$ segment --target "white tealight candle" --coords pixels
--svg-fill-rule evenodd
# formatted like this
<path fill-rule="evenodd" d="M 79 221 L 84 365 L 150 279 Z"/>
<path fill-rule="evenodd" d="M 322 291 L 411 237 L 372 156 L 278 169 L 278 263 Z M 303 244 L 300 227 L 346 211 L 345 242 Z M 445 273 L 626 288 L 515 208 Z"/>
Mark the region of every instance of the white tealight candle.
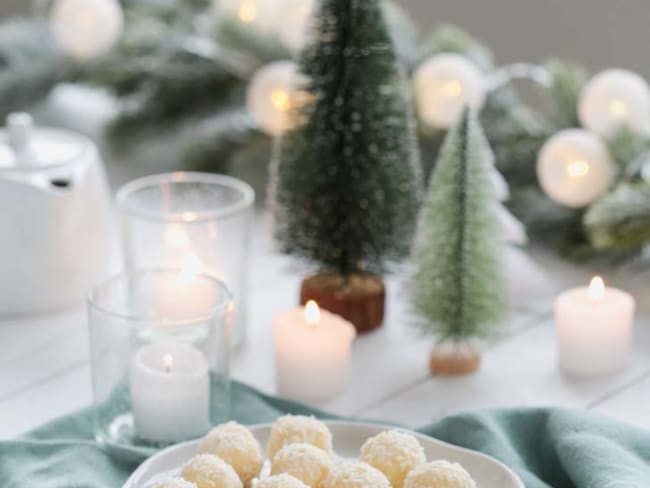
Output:
<path fill-rule="evenodd" d="M 205 434 L 210 426 L 210 382 L 208 365 L 202 353 L 190 345 L 179 343 L 157 343 L 143 347 L 136 352 L 132 362 L 129 384 L 131 407 L 133 413 L 136 436 L 151 442 L 168 443 L 194 438 Z"/>
<path fill-rule="evenodd" d="M 339 316 L 320 310 L 315 302 L 311 301 L 304 307 L 300 307 L 278 315 L 274 321 L 273 336 L 275 351 L 276 379 L 278 392 L 287 397 L 306 400 L 318 400 L 332 397 L 343 389 L 347 377 L 351 351 L 351 345 L 357 334 L 353 325 Z"/>
<path fill-rule="evenodd" d="M 559 362 L 562 369 L 571 374 L 583 377 L 594 377 L 614 373 L 623 369 L 627 361 L 632 333 L 635 302 L 631 295 L 621 290 L 605 286 L 601 277 L 594 277 L 589 287 L 580 287 L 565 292 L 558 297 L 555 304 L 555 313 L 559 350 Z"/>

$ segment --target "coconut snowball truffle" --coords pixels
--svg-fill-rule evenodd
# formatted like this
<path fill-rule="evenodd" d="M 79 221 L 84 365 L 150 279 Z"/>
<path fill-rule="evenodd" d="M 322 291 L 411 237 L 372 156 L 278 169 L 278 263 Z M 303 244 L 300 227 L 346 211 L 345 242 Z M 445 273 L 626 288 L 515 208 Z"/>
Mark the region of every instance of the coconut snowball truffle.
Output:
<path fill-rule="evenodd" d="M 196 484 L 192 482 L 177 477 L 175 478 L 170 478 L 154 485 L 154 488 L 197 488 Z"/>
<path fill-rule="evenodd" d="M 406 477 L 414 468 L 426 462 L 423 448 L 413 435 L 396 430 L 391 430 L 379 434 L 367 440 L 361 448 L 361 460 L 382 472 L 389 480 L 393 488 L 402 488 Z"/>
<path fill-rule="evenodd" d="M 278 419 L 272 427 L 270 433 L 267 448 L 269 457 L 272 461 L 277 452 L 281 450 L 284 446 L 297 443 L 303 443 L 310 444 L 325 451 L 329 454 L 332 454 L 332 434 L 324 423 L 312 417 L 287 415 Z"/>
<path fill-rule="evenodd" d="M 310 444 L 301 443 L 287 445 L 275 454 L 272 463 L 271 474 L 287 473 L 293 476 L 312 488 L 321 488 L 334 465 L 331 455 L 321 449 Z"/>
<path fill-rule="evenodd" d="M 185 480 L 195 483 L 196 488 L 243 488 L 243 485 L 236 472 L 232 467 L 217 456 L 210 454 L 198 454 L 182 467 L 181 474 Z"/>
<path fill-rule="evenodd" d="M 467 471 L 459 463 L 451 463 L 447 461 L 442 460 L 420 465 L 414 469 L 407 477 L 404 484 L 404 488 L 428 488 L 432 487 L 441 488 L 476 488 L 476 484 Z"/>
<path fill-rule="evenodd" d="M 271 476 L 254 484 L 254 488 L 310 488 L 298 479 L 288 474 L 280 474 L 278 475 Z"/>
<path fill-rule="evenodd" d="M 368 464 L 361 462 L 355 462 L 338 466 L 331 471 L 323 486 L 325 488 L 391 488 L 390 483 L 383 473 Z"/>
<path fill-rule="evenodd" d="M 264 460 L 261 446 L 257 440 L 247 428 L 235 422 L 229 422 L 216 427 L 207 434 L 200 443 L 199 452 L 216 455 L 232 467 L 238 475 L 244 485 L 248 484 L 253 478 L 259 474 L 263 466 Z"/>

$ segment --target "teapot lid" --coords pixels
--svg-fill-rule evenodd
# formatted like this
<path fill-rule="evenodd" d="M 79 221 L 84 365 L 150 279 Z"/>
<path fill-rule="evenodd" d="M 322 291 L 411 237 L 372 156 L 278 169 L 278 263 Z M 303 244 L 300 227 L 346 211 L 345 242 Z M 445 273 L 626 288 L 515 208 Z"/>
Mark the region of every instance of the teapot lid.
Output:
<path fill-rule="evenodd" d="M 11 113 L 7 118 L 5 128 L 0 130 L 0 171 L 7 170 L 27 171 L 52 169 L 73 164 L 81 160 L 82 156 L 89 149 L 89 140 L 82 136 L 69 131 L 35 127 L 32 118 L 28 113 Z"/>

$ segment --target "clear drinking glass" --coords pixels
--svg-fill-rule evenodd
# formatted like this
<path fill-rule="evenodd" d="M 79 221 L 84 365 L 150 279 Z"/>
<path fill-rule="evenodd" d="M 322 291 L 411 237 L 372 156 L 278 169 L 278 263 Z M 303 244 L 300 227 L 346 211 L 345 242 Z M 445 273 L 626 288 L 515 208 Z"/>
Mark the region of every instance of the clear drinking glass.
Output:
<path fill-rule="evenodd" d="M 211 276 L 190 274 L 181 269 L 150 269 L 114 276 L 92 290 L 88 298 L 91 362 L 95 411 L 95 426 L 97 439 L 114 448 L 136 445 L 158 447 L 204 435 L 211 426 L 229 419 L 230 397 L 229 362 L 232 313 L 232 299 L 226 285 Z"/>
<path fill-rule="evenodd" d="M 212 275 L 225 282 L 233 294 L 235 305 L 233 320 L 233 346 L 239 344 L 245 336 L 248 271 L 248 256 L 254 197 L 254 190 L 246 183 L 231 177 L 205 173 L 177 172 L 146 177 L 131 182 L 121 188 L 117 197 L 121 220 L 124 257 L 126 269 L 130 271 L 152 267 L 180 267 L 190 272 L 198 272 Z"/>

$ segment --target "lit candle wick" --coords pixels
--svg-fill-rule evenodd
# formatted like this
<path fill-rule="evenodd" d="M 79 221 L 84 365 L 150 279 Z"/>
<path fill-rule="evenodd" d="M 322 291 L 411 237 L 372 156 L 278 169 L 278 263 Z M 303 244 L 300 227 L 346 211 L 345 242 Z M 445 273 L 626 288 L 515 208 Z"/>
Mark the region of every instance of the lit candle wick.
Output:
<path fill-rule="evenodd" d="M 305 306 L 304 317 L 305 322 L 309 327 L 314 328 L 320 321 L 320 310 L 316 302 L 310 299 Z"/>
<path fill-rule="evenodd" d="M 162 359 L 164 367 L 165 372 L 167 373 L 171 373 L 171 369 L 173 364 L 173 356 L 170 354 L 165 354 Z"/>
<path fill-rule="evenodd" d="M 590 301 L 594 304 L 597 305 L 601 303 L 604 297 L 605 291 L 605 285 L 603 280 L 600 276 L 596 276 L 591 280 L 588 291 Z"/>

